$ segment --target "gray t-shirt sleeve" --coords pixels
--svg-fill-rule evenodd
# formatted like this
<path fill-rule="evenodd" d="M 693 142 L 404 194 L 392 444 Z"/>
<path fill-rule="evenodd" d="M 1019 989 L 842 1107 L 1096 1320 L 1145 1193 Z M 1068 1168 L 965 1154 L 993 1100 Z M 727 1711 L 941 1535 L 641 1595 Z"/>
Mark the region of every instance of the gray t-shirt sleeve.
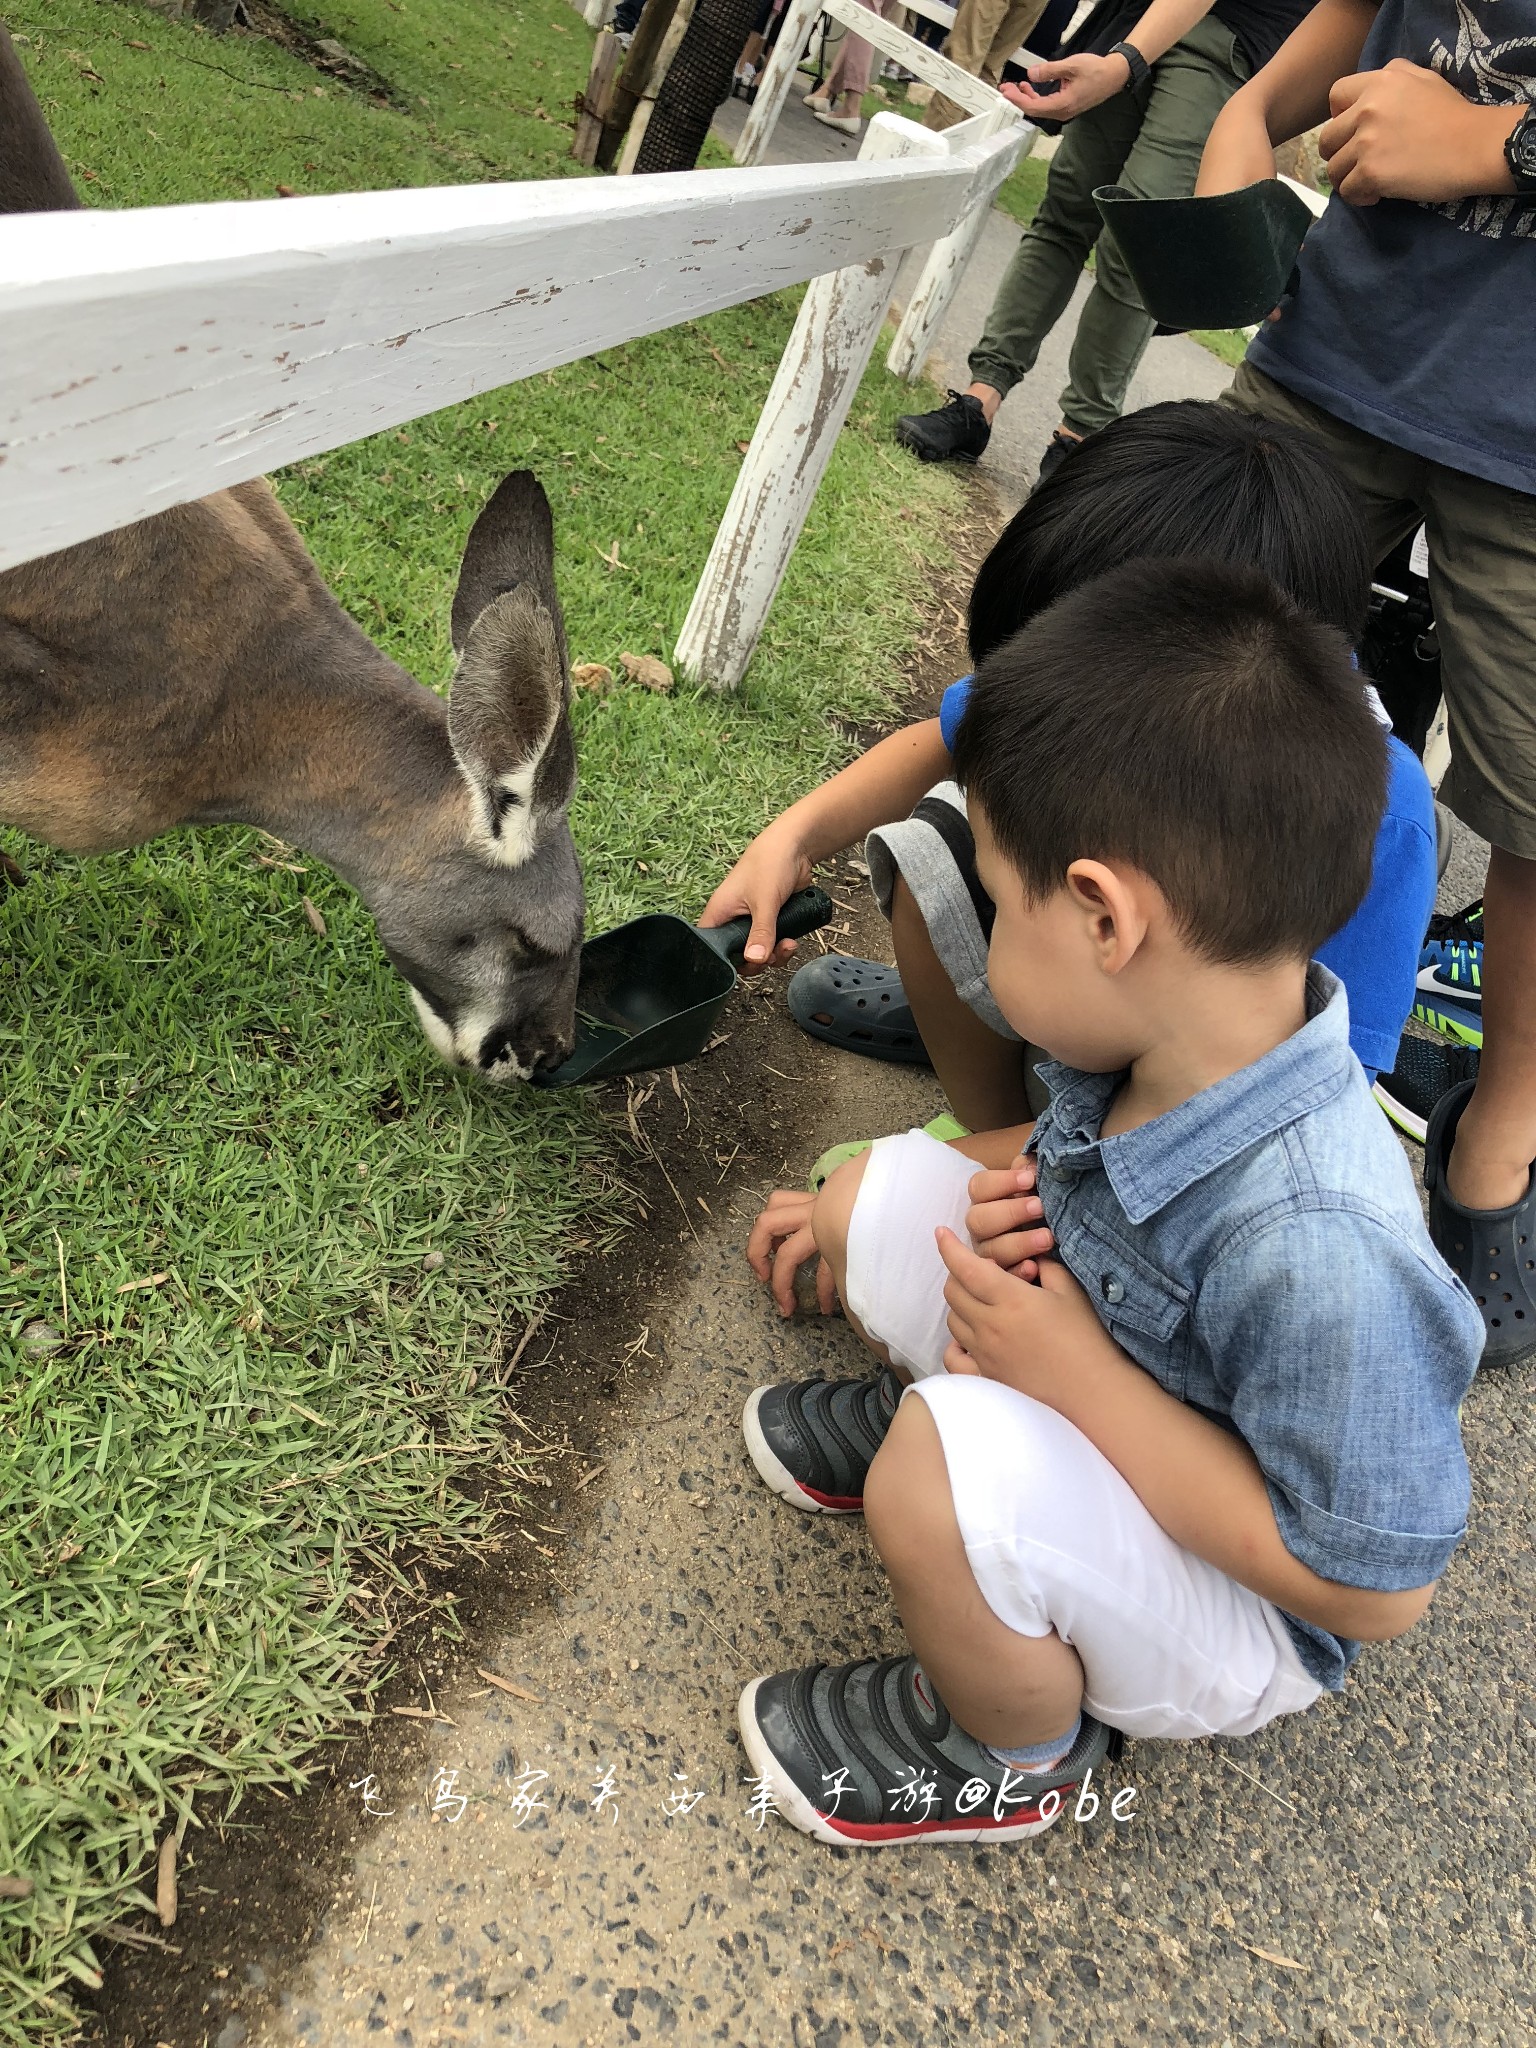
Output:
<path fill-rule="evenodd" d="M 1281 1538 L 1292 1555 L 1323 1578 L 1367 1590 L 1402 1591 L 1427 1585 L 1441 1574 L 1464 1532 L 1471 1487 L 1459 1429 L 1459 1404 L 1476 1368 L 1484 1334 L 1475 1304 L 1446 1268 L 1391 1223 L 1366 1212 L 1331 1205 L 1295 1212 L 1247 1237 L 1207 1271 L 1195 1307 L 1196 1331 L 1229 1398 L 1231 1419 L 1261 1466 Z"/>

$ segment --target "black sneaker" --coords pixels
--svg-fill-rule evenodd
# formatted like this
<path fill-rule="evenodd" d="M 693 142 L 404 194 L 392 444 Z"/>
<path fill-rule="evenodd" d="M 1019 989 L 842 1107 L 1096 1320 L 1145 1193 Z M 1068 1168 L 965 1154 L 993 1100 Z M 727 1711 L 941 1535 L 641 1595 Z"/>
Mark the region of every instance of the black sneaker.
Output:
<path fill-rule="evenodd" d="M 977 461 L 988 445 L 991 430 L 977 397 L 951 389 L 945 406 L 925 414 L 899 417 L 894 430 L 896 440 L 927 462 L 950 460 Z"/>
<path fill-rule="evenodd" d="M 1480 1052 L 1467 1046 L 1404 1034 L 1400 1041 L 1393 1073 L 1378 1078 L 1372 1091 L 1393 1125 L 1420 1144 L 1425 1142 L 1428 1121 L 1438 1101 L 1453 1088 L 1476 1079 L 1480 1062 Z"/>
<path fill-rule="evenodd" d="M 771 1794 L 775 1810 L 798 1829 L 833 1845 L 879 1847 L 921 1839 L 961 1842 L 1011 1840 L 1042 1832 L 1059 1817 L 1071 1793 L 1110 1753 L 1111 1731 L 1085 1714 L 1070 1753 L 1054 1769 L 1031 1774 L 1003 1764 L 954 1723 L 914 1656 L 906 1655 L 830 1668 L 819 1666 L 753 1679 L 741 1696 L 738 1713 L 741 1736 L 759 1788 Z"/>
<path fill-rule="evenodd" d="M 809 1380 L 756 1389 L 745 1406 L 742 1425 L 749 1454 L 765 1484 L 788 1503 L 807 1512 L 846 1515 L 862 1513 L 864 1485 L 869 1466 L 883 1442 L 903 1390 L 897 1376 L 888 1366 L 871 1378 L 848 1381 Z"/>

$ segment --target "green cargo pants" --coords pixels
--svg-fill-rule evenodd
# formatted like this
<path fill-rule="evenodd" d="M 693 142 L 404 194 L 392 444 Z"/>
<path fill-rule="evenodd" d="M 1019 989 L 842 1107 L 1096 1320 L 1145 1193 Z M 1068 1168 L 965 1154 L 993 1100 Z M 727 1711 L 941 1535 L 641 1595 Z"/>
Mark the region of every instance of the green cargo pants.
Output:
<path fill-rule="evenodd" d="M 1141 94 L 1121 93 L 1066 123 L 1039 210 L 1022 239 L 989 314 L 986 330 L 969 358 L 970 377 L 1005 394 L 1034 366 L 1042 342 L 1066 309 L 1090 250 L 1097 248 L 1094 284 L 1079 321 L 1061 404 L 1063 422 L 1079 434 L 1093 433 L 1120 415 L 1130 381 L 1154 328 L 1090 195 L 1097 186 L 1116 183 L 1140 197 L 1182 197 L 1192 192 L 1206 139 L 1218 113 L 1250 72 L 1231 30 L 1208 14 L 1159 60 Z"/>

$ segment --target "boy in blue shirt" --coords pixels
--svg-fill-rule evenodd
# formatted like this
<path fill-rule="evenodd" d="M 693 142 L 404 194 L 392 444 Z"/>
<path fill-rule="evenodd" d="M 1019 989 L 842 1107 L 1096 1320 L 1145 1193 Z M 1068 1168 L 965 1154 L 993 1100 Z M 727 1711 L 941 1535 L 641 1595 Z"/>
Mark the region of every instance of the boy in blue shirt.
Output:
<path fill-rule="evenodd" d="M 1419 1619 L 1462 1533 L 1469 1491 L 1457 1415 L 1483 1340 L 1476 1306 L 1430 1245 L 1406 1162 L 1350 1050 L 1342 984 L 1312 958 L 1367 891 L 1387 756 L 1341 635 L 1306 618 L 1263 577 L 1197 560 L 1120 567 L 1064 598 L 981 664 L 955 741 L 955 770 L 969 797 L 980 879 L 995 907 L 987 980 L 1010 1026 L 1047 1050 L 1048 1106 L 1035 1124 L 943 1145 L 920 1131 L 880 1141 L 809 1197 L 781 1191 L 754 1229 L 748 1254 L 765 1277 L 777 1245 L 810 1233 L 862 1338 L 887 1362 L 878 1380 L 759 1389 L 743 1421 L 763 1479 L 796 1505 L 865 1512 L 914 1654 L 754 1679 L 739 1706 L 746 1752 L 786 1819 L 831 1843 L 1010 1838 L 1046 1827 L 1108 1747 L 1110 1729 L 1163 1740 L 1246 1734 L 1339 1688 L 1361 1641 L 1393 1638 Z"/>
<path fill-rule="evenodd" d="M 789 957 L 792 941 L 775 948 L 771 930 L 782 902 L 832 853 L 865 838 L 875 892 L 890 918 L 898 971 L 835 954 L 800 970 L 790 1004 L 804 1029 L 872 1056 L 930 1058 L 957 1117 L 973 1130 L 1015 1123 L 1028 1113 L 1026 1056 L 985 985 L 991 906 L 976 876 L 963 798 L 952 780 L 951 749 L 966 686 L 956 685 L 939 716 L 895 732 L 759 833 L 711 898 L 702 922 L 718 924 L 747 911 L 753 918 L 745 971 Z M 972 658 L 979 663 L 1045 607 L 1101 570 L 1148 555 L 1198 555 L 1261 569 L 1307 613 L 1356 641 L 1365 625 L 1372 565 L 1357 495 L 1312 436 L 1250 419 L 1222 405 L 1183 401 L 1147 408 L 1106 427 L 1044 482 L 1005 529 L 977 574 L 967 620 Z M 1433 800 L 1422 768 L 1410 751 L 1394 740 L 1372 887 L 1344 930 L 1324 936 L 1319 955 L 1347 984 L 1353 1046 L 1368 1072 L 1392 1070 L 1400 1031 L 1415 1000 L 1419 955 L 1437 884 Z"/>

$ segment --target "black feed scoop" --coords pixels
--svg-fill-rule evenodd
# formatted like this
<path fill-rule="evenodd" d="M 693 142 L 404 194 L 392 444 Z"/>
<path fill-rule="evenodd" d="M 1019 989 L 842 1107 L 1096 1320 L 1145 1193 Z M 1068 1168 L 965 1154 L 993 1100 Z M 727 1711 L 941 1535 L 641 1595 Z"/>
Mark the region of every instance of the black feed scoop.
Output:
<path fill-rule="evenodd" d="M 670 913 L 645 915 L 584 943 L 577 992 L 577 1035 L 573 1054 L 557 1068 L 533 1075 L 535 1086 L 560 1087 L 688 1062 L 702 1052 L 738 979 L 737 971 L 751 928 L 746 917 L 713 929 L 701 929 Z M 823 891 L 809 887 L 787 900 L 777 922 L 777 938 L 798 938 L 829 923 L 834 906 Z"/>
<path fill-rule="evenodd" d="M 1118 185 L 1098 187 L 1092 194 L 1105 226 L 1112 232 L 1147 312 L 1167 330 L 1240 328 L 1264 321 L 1292 285 L 1298 254 L 1315 217 L 1299 194 L 1275 176 L 1218 196 L 1143 200 Z"/>

